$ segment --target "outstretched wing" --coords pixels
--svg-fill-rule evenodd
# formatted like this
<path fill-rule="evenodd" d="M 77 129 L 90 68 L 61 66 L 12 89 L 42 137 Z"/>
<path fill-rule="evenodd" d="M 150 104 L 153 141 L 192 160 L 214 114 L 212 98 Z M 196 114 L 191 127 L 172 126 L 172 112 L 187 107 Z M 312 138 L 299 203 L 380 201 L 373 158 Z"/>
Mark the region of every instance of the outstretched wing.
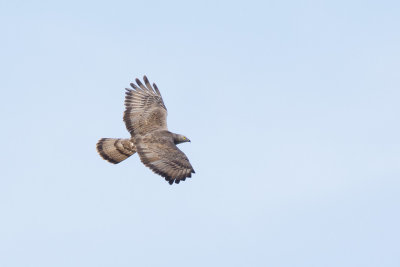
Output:
<path fill-rule="evenodd" d="M 154 89 L 151 85 L 146 76 L 143 77 L 145 84 L 144 86 L 139 79 L 136 79 L 137 85 L 133 83 L 130 84 L 133 89 L 126 88 L 125 105 L 126 109 L 125 110 L 123 119 L 129 132 L 132 136 L 143 135 L 156 130 L 167 130 L 167 124 L 166 120 L 167 114 L 167 110 L 165 106 L 161 95 L 155 83 L 153 83 Z"/>
<path fill-rule="evenodd" d="M 150 168 L 154 172 L 162 176 L 171 184 L 176 183 L 178 184 L 182 179 L 183 182 L 186 178 L 191 177 L 191 174 L 195 172 L 186 155 L 171 141 L 159 140 L 158 142 L 153 139 L 148 141 L 141 138 L 135 142 L 137 151 L 143 164 Z"/>

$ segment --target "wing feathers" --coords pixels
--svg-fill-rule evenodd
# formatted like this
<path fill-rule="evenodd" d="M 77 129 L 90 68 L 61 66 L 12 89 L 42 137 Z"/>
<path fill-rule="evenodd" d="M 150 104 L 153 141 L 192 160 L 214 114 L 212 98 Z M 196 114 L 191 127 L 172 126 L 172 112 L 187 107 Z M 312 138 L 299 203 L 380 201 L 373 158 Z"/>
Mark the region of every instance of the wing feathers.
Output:
<path fill-rule="evenodd" d="M 150 168 L 154 172 L 165 178 L 170 184 L 174 183 L 178 183 L 186 178 L 191 177 L 191 173 L 193 169 L 188 159 L 184 153 L 176 147 L 172 139 L 167 141 L 165 138 L 158 138 L 150 135 L 143 138 L 138 138 L 135 143 L 138 153 L 143 164 Z"/>
<path fill-rule="evenodd" d="M 136 78 L 136 82 L 140 88 L 144 91 L 153 95 L 155 95 L 155 93 L 153 92 L 154 91 L 144 86 L 138 78 Z"/>
<path fill-rule="evenodd" d="M 124 121 L 128 130 L 132 136 L 140 135 L 143 136 L 150 132 L 160 130 L 167 130 L 167 125 L 166 118 L 167 114 L 167 110 L 164 104 L 163 100 L 159 91 L 154 91 L 145 75 L 143 79 L 144 79 L 146 86 L 138 79 L 136 79 L 136 84 L 132 83 L 130 84 L 133 89 L 126 88 L 125 104 Z"/>
<path fill-rule="evenodd" d="M 152 87 L 147 77 L 145 76 L 144 75 L 143 79 L 146 85 L 149 90 L 155 93 L 158 93 L 156 92 L 155 91 Z M 160 95 L 159 92 L 158 94 Z"/>
<path fill-rule="evenodd" d="M 154 83 L 153 82 L 153 86 L 158 95 L 160 95 L 161 96 L 160 92 L 156 84 Z"/>
<path fill-rule="evenodd" d="M 130 85 L 133 89 L 137 90 L 141 90 L 133 83 L 130 83 Z M 130 89 L 129 89 L 125 88 L 130 91 L 132 90 Z"/>

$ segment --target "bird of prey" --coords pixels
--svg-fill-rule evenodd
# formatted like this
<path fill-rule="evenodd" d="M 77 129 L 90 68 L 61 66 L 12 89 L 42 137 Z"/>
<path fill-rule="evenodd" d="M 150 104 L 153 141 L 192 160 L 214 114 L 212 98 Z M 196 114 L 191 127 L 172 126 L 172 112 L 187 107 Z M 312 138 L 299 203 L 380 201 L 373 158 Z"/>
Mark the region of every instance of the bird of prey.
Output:
<path fill-rule="evenodd" d="M 178 184 L 191 176 L 195 172 L 187 157 L 176 145 L 185 142 L 191 142 L 188 138 L 183 135 L 170 132 L 167 127 L 167 110 L 159 90 L 154 82 L 152 86 L 146 76 L 143 76 L 144 84 L 138 79 L 136 79 L 136 84 L 130 83 L 132 89 L 126 87 L 125 104 L 125 109 L 123 119 L 131 137 L 125 139 L 107 138 L 103 138 L 99 140 L 96 146 L 98 152 L 101 157 L 111 163 L 116 164 L 126 159 L 137 152 L 142 163 L 156 173 L 162 176 L 171 184 L 175 183 Z"/>

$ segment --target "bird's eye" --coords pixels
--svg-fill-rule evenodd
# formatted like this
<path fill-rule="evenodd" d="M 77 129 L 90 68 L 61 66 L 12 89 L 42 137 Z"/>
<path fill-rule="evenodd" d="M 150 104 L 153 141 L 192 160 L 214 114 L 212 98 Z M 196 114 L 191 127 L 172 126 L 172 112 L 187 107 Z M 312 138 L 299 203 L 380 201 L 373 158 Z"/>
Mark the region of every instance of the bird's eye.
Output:
<path fill-rule="evenodd" d="M 188 138 L 184 137 L 183 136 L 183 140 L 186 140 Z"/>

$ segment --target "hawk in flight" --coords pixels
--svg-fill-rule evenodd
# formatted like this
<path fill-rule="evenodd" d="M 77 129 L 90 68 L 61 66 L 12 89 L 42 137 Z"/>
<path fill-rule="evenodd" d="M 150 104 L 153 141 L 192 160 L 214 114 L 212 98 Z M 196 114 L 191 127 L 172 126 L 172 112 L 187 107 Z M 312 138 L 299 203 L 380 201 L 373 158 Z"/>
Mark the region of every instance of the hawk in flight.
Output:
<path fill-rule="evenodd" d="M 137 152 L 143 164 L 150 168 L 152 171 L 164 177 L 169 184 L 178 183 L 191 176 L 195 172 L 187 157 L 176 145 L 185 142 L 191 142 L 188 138 L 182 135 L 173 133 L 168 131 L 166 118 L 167 116 L 167 111 L 160 92 L 155 83 L 152 86 L 146 76 L 143 76 L 144 84 L 138 79 L 136 79 L 136 84 L 131 83 L 131 89 L 126 88 L 125 105 L 125 109 L 123 119 L 127 129 L 132 137 L 125 139 L 103 138 L 99 140 L 96 146 L 98 152 L 101 157 L 111 163 L 116 164 L 126 159 Z"/>

